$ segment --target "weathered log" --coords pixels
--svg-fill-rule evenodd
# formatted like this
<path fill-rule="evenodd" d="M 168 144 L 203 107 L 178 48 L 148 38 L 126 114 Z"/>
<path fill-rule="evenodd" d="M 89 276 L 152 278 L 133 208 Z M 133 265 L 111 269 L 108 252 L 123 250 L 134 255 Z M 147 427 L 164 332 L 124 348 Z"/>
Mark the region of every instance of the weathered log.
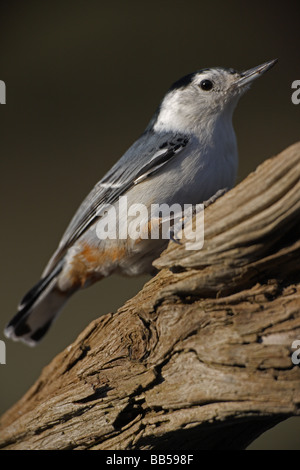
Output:
<path fill-rule="evenodd" d="M 266 161 L 244 181 L 205 210 L 205 243 L 202 250 L 190 251 L 173 242 L 154 264 L 160 271 L 138 294 L 114 314 L 108 314 L 92 322 L 80 335 L 75 342 L 58 355 L 42 372 L 41 376 L 24 397 L 1 418 L 0 449 L 15 449 L 242 449 L 268 428 L 289 417 L 300 415 L 300 367 L 292 361 L 292 343 L 300 337 L 300 273 L 299 266 L 300 244 L 300 142 L 275 157 Z"/>

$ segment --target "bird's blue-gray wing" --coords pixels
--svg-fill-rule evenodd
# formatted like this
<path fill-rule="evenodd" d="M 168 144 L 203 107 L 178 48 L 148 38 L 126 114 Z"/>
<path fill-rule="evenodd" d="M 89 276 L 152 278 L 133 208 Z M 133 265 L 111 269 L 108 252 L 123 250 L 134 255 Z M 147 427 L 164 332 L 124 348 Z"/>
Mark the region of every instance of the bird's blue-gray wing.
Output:
<path fill-rule="evenodd" d="M 108 204 L 112 204 L 131 187 L 150 177 L 159 171 L 183 149 L 188 143 L 189 139 L 185 136 L 168 133 L 156 134 L 150 131 L 143 134 L 128 150 L 122 157 L 100 181 L 95 186 L 82 203 L 78 209 L 66 230 L 62 238 L 58 249 L 50 261 L 44 273 L 47 274 L 64 255 L 69 247 L 93 224 L 103 208 Z"/>

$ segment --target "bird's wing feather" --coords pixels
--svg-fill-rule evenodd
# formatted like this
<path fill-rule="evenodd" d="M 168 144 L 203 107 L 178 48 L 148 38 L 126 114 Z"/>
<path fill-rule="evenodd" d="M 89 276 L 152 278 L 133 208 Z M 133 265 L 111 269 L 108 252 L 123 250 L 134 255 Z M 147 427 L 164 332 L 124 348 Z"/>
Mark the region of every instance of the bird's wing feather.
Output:
<path fill-rule="evenodd" d="M 96 218 L 100 216 L 101 210 L 108 204 L 112 204 L 131 187 L 139 183 L 157 172 L 180 152 L 187 144 L 189 139 L 185 136 L 168 133 L 154 134 L 150 131 L 143 134 L 128 150 L 122 157 L 100 181 L 95 186 L 82 203 L 73 217 L 62 238 L 57 251 L 54 254 L 42 275 L 46 275 L 64 255 L 69 247 L 93 224 Z"/>

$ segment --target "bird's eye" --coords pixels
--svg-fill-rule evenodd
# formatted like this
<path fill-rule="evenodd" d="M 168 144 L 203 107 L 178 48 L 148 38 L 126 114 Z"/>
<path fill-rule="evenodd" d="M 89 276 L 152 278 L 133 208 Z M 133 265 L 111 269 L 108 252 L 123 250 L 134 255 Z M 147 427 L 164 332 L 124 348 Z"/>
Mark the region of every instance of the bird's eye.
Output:
<path fill-rule="evenodd" d="M 205 79 L 200 82 L 200 88 L 203 90 L 208 91 L 212 89 L 213 87 L 213 82 L 207 79 Z"/>

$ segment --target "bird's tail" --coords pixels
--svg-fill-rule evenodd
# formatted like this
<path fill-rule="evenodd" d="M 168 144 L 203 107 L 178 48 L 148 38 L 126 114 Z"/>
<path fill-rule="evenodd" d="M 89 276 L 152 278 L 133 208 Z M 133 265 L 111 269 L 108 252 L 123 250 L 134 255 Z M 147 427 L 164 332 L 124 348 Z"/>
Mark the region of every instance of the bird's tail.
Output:
<path fill-rule="evenodd" d="M 59 263 L 51 273 L 42 279 L 25 295 L 20 304 L 17 313 L 7 325 L 4 332 L 7 337 L 17 341 L 22 341 L 31 346 L 35 346 L 43 337 L 62 308 L 69 297 L 71 293 L 65 293 L 59 290 L 57 286 L 57 278 L 62 268 L 62 263 Z"/>

